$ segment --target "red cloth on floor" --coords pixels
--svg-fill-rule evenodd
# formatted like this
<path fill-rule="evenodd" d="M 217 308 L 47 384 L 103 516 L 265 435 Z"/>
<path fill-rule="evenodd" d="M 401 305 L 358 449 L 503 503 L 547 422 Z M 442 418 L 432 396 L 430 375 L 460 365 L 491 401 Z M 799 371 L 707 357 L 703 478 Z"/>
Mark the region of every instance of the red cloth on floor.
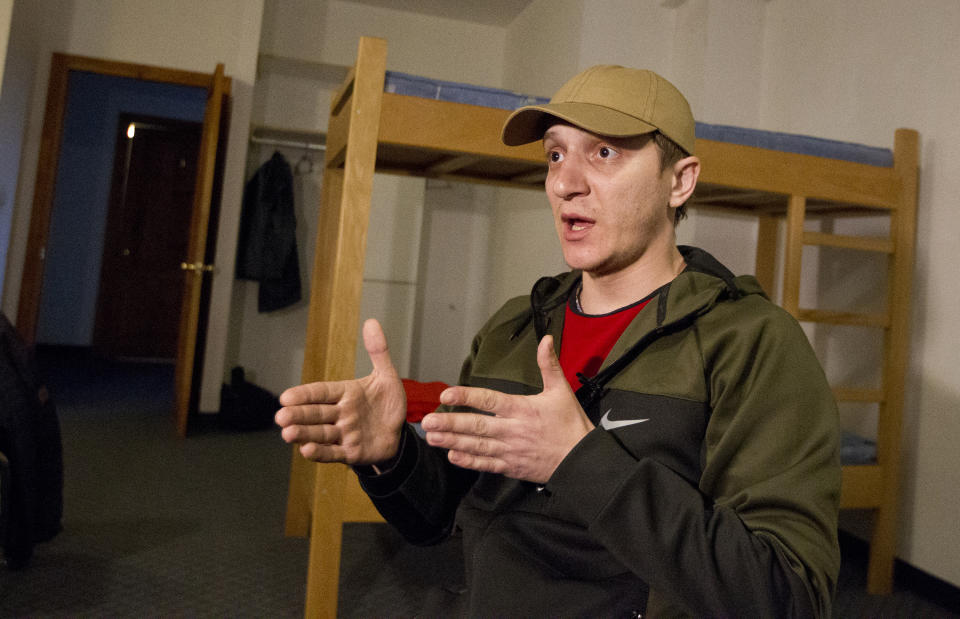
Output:
<path fill-rule="evenodd" d="M 402 379 L 407 398 L 407 421 L 413 423 L 419 422 L 425 415 L 436 410 L 440 403 L 439 399 L 441 392 L 449 386 L 442 382 L 421 382 L 410 379 Z"/>

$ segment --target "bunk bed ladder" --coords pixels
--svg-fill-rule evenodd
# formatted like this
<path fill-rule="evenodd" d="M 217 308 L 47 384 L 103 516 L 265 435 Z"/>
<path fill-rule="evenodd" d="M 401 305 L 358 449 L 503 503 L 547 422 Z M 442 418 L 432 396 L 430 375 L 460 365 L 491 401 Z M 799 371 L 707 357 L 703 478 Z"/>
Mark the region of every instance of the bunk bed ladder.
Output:
<path fill-rule="evenodd" d="M 901 129 L 896 131 L 894 153 L 894 171 L 900 182 L 899 200 L 888 212 L 890 219 L 889 237 L 878 238 L 805 231 L 804 224 L 807 218 L 807 197 L 793 194 L 788 198 L 782 296 L 782 306 L 800 321 L 872 328 L 883 331 L 883 364 L 879 388 L 833 387 L 838 402 L 859 402 L 874 403 L 878 406 L 877 453 L 875 464 L 844 465 L 840 508 L 873 510 L 874 519 L 870 542 L 867 589 L 871 594 L 887 594 L 892 590 L 899 494 L 900 443 L 905 374 L 908 358 L 908 333 L 915 234 L 917 182 L 917 136 L 916 131 Z M 884 254 L 888 256 L 886 311 L 872 313 L 836 311 L 800 307 L 800 294 L 802 251 L 804 246 L 824 246 Z M 760 217 L 757 252 L 758 278 L 767 290 L 773 290 L 777 227 L 777 218 L 765 215 Z"/>

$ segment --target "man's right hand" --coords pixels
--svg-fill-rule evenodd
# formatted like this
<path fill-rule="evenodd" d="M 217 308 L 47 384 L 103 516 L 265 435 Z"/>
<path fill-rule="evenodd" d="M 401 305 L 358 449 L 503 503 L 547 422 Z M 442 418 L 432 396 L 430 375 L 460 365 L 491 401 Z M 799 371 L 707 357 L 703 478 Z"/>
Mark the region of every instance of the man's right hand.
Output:
<path fill-rule="evenodd" d="M 276 413 L 275 421 L 282 428 L 281 435 L 286 442 L 300 445 L 300 453 L 308 459 L 320 462 L 340 462 L 352 465 L 371 465 L 386 461 L 396 454 L 403 425 L 406 419 L 406 397 L 402 382 L 392 363 L 382 328 L 376 320 L 370 319 L 363 324 L 364 344 L 374 367 L 369 376 L 352 380 L 312 383 L 290 388 L 281 394 L 280 402 L 283 407 Z"/>

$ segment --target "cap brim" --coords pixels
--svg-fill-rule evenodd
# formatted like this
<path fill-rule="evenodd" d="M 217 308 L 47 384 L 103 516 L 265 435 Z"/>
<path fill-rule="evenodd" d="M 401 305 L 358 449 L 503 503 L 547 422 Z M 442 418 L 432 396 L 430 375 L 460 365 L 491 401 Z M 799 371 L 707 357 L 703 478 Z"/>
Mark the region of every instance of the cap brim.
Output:
<path fill-rule="evenodd" d="M 548 127 L 556 118 L 595 134 L 616 137 L 624 137 L 646 134 L 658 130 L 654 126 L 627 114 L 606 107 L 588 103 L 568 102 L 526 106 L 513 112 L 503 126 L 501 139 L 507 146 L 516 146 L 540 140 Z"/>

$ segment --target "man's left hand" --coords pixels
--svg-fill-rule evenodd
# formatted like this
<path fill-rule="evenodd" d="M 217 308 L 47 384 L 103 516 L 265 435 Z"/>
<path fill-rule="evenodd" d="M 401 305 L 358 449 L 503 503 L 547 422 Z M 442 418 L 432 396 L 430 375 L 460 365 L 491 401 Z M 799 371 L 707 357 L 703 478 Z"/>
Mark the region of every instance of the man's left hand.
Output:
<path fill-rule="evenodd" d="M 545 484 L 569 452 L 594 426 L 584 412 L 566 379 L 554 351 L 553 338 L 548 335 L 541 340 L 536 353 L 544 387 L 541 393 L 530 396 L 509 395 L 494 390 L 458 386 L 449 388 L 441 394 L 441 404 L 468 407 L 493 414 L 461 413 L 432 413 L 424 417 L 422 424 L 429 445 L 448 449 L 449 461 L 458 466 L 484 472 L 500 473 L 508 477 Z"/>

